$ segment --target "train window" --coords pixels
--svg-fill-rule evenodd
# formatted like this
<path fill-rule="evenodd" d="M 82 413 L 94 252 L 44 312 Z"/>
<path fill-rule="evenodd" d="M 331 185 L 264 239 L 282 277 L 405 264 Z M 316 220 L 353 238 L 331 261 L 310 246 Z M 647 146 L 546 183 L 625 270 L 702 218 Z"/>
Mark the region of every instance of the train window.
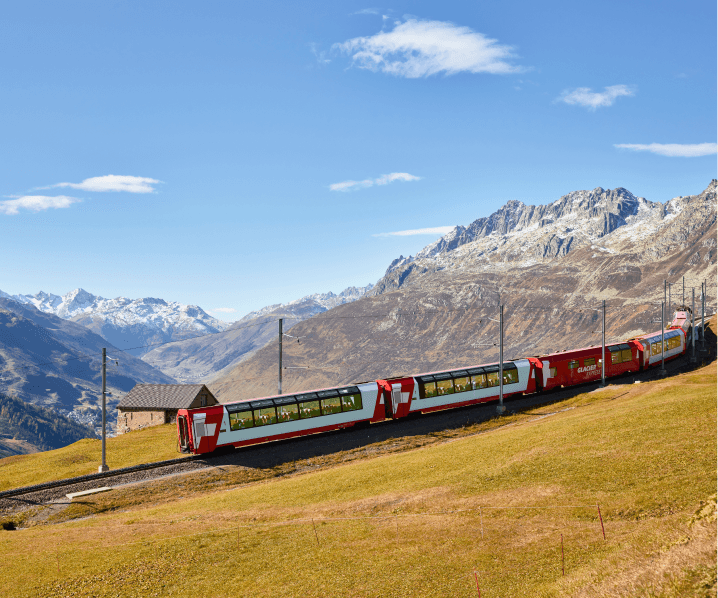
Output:
<path fill-rule="evenodd" d="M 360 392 L 355 394 L 347 395 L 341 397 L 342 405 L 342 410 L 346 412 L 347 411 L 359 410 L 362 409 L 362 402 Z"/>
<path fill-rule="evenodd" d="M 424 394 L 425 398 L 429 398 L 437 396 L 438 394 L 436 386 L 436 382 L 428 382 L 424 384 Z"/>
<path fill-rule="evenodd" d="M 292 404 L 281 405 L 277 407 L 277 412 L 279 423 L 297 420 L 299 419 L 299 409 L 297 403 L 290 403 Z"/>
<path fill-rule="evenodd" d="M 579 367 L 579 360 L 571 360 L 570 362 L 569 360 L 568 367 L 570 369 L 575 369 Z"/>
<path fill-rule="evenodd" d="M 509 384 L 518 383 L 519 379 L 518 378 L 518 369 L 509 369 L 504 371 L 504 384 Z"/>
<path fill-rule="evenodd" d="M 233 431 L 254 427 L 254 424 L 252 416 L 252 411 L 245 411 L 241 412 L 229 413 L 230 429 Z"/>
<path fill-rule="evenodd" d="M 596 359 L 594 358 L 586 358 L 588 359 L 584 359 L 584 366 L 590 366 L 595 365 L 596 361 Z"/>
<path fill-rule="evenodd" d="M 274 406 L 270 407 L 265 407 L 254 411 L 254 416 L 255 426 L 260 426 L 273 424 L 277 423 L 277 418 L 276 411 Z"/>
<path fill-rule="evenodd" d="M 622 359 L 623 362 L 631 362 L 633 359 L 632 355 L 632 351 L 629 347 L 629 349 L 624 349 L 621 351 Z"/>
<path fill-rule="evenodd" d="M 299 403 L 300 417 L 303 419 L 309 418 L 316 417 L 321 415 L 320 404 L 318 400 L 312 401 L 307 401 Z"/>
<path fill-rule="evenodd" d="M 317 396 L 321 399 L 332 397 L 336 397 L 339 396 L 339 392 L 336 390 L 329 390 L 325 391 L 318 391 Z"/>
<path fill-rule="evenodd" d="M 655 342 L 651 344 L 651 356 L 655 356 L 661 353 L 661 343 L 659 342 Z"/>
<path fill-rule="evenodd" d="M 491 372 L 486 374 L 487 378 L 488 386 L 491 387 L 499 386 L 499 372 L 497 371 L 495 372 Z"/>
<path fill-rule="evenodd" d="M 341 405 L 341 399 L 337 396 L 338 397 L 326 398 L 321 399 L 321 409 L 323 415 L 328 415 L 332 414 L 341 413 L 342 410 Z"/>
<path fill-rule="evenodd" d="M 454 378 L 454 385 L 457 392 L 463 392 L 471 390 L 470 378 L 467 375 L 466 377 Z"/>
<path fill-rule="evenodd" d="M 452 379 L 448 378 L 450 379 L 444 380 L 440 380 L 436 381 L 437 394 L 441 396 L 441 395 L 454 394 L 454 388 Z"/>
<path fill-rule="evenodd" d="M 555 367 L 551 367 L 549 370 L 549 378 L 556 377 L 557 373 L 557 368 Z"/>
<path fill-rule="evenodd" d="M 622 362 L 621 354 L 620 350 L 615 352 L 611 352 L 611 363 L 613 364 L 617 364 Z"/>
<path fill-rule="evenodd" d="M 487 387 L 488 385 L 486 378 L 486 374 L 476 374 L 471 376 L 472 384 L 472 389 L 482 389 Z"/>

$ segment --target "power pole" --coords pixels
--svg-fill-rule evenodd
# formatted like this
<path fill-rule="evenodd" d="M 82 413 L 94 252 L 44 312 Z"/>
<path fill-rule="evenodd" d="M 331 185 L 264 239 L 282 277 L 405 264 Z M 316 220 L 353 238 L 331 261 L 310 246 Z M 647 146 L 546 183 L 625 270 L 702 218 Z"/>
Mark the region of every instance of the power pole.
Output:
<path fill-rule="evenodd" d="M 682 279 L 683 284 L 682 293 L 682 305 L 684 308 L 685 304 L 685 276 L 683 276 Z"/>
<path fill-rule="evenodd" d="M 283 318 L 279 318 L 279 360 L 278 383 L 278 394 L 282 395 L 282 354 L 283 332 Z"/>
<path fill-rule="evenodd" d="M 606 346 L 605 337 L 605 325 L 606 303 L 604 299 L 602 302 L 602 356 L 601 360 L 602 374 L 602 378 L 601 387 L 606 387 L 605 376 L 605 350 Z"/>
<path fill-rule="evenodd" d="M 671 316 L 671 287 L 673 283 L 668 283 L 668 301 L 666 311 L 666 323 L 668 320 Z"/>
<path fill-rule="evenodd" d="M 503 309 L 504 307 L 502 303 L 500 306 L 499 322 L 500 334 L 500 344 L 499 367 L 499 405 L 496 411 L 500 414 L 504 413 L 506 409 L 503 403 Z"/>
<path fill-rule="evenodd" d="M 692 348 L 691 362 L 696 363 L 695 340 L 696 333 L 695 320 L 695 287 L 693 287 L 692 292 L 692 300 L 691 323 L 691 328 L 692 332 L 691 336 Z"/>
<path fill-rule="evenodd" d="M 98 467 L 98 472 L 105 472 L 109 470 L 109 468 L 106 463 L 106 348 L 102 348 L 102 353 L 102 464 Z"/>
<path fill-rule="evenodd" d="M 702 285 L 702 305 L 701 342 L 701 350 L 704 351 L 706 350 L 705 345 L 705 308 L 707 288 L 707 281 L 706 279 Z"/>
<path fill-rule="evenodd" d="M 661 303 L 661 355 L 662 356 L 661 363 L 661 368 L 660 375 L 665 377 L 666 373 L 664 365 L 665 361 L 665 341 L 664 337 L 665 331 L 665 303 Z"/>

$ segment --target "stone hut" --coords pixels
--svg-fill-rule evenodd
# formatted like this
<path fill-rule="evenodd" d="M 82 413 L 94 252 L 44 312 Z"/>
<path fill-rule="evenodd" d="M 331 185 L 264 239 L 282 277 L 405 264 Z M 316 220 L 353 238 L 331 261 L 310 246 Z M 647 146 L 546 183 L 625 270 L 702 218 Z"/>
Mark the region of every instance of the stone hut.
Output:
<path fill-rule="evenodd" d="M 151 426 L 169 423 L 174 423 L 179 409 L 199 408 L 218 404 L 216 399 L 204 384 L 173 385 L 153 384 L 137 384 L 118 404 L 117 435 Z"/>

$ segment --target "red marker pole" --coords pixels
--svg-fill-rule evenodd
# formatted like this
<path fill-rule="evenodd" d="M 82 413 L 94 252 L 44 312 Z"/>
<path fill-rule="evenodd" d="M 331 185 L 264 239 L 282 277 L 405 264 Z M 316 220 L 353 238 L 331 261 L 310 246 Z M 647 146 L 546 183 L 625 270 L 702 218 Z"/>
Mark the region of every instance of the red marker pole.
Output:
<path fill-rule="evenodd" d="M 606 540 L 604 525 L 602 519 L 600 508 L 601 507 L 597 504 L 598 513 L 602 531 L 604 541 L 605 540 Z"/>
<path fill-rule="evenodd" d="M 565 576 L 565 568 L 564 553 L 563 538 L 563 534 L 561 534 L 561 547 L 562 567 L 562 575 Z"/>
<path fill-rule="evenodd" d="M 478 597 L 479 598 L 481 598 L 481 593 L 479 585 L 477 572 L 474 569 L 474 574 L 476 582 Z"/>

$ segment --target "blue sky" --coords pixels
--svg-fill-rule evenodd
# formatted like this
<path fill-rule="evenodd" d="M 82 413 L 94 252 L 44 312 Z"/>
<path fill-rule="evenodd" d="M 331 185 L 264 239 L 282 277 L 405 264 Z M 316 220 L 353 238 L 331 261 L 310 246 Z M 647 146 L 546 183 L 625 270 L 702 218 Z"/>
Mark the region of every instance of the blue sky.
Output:
<path fill-rule="evenodd" d="M 78 286 L 101 296 L 156 297 L 199 305 L 218 317 L 233 320 L 251 310 L 310 294 L 376 282 L 393 258 L 414 253 L 440 236 L 440 230 L 490 214 L 510 199 L 545 204 L 573 190 L 622 187 L 656 202 L 702 191 L 716 174 L 716 2 L 399 2 L 384 6 L 353 2 L 73 2 L 7 3 L 0 18 L 0 245 L 4 257 L 0 288 L 8 293 L 66 292 Z"/>

